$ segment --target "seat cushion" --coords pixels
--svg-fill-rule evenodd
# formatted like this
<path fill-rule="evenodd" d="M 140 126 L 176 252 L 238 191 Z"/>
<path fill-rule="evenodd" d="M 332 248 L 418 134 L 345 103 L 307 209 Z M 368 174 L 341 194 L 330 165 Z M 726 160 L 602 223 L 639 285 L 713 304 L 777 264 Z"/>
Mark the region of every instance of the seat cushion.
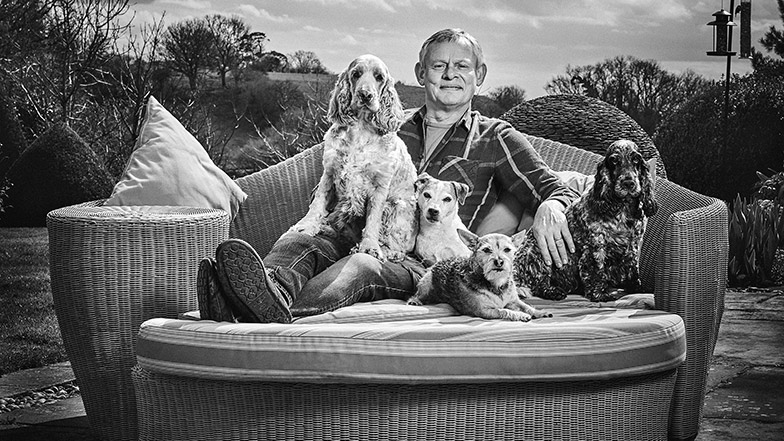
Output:
<path fill-rule="evenodd" d="M 137 347 L 137 363 L 149 371 L 179 375 L 218 379 L 296 382 L 348 382 L 461 383 L 606 379 L 665 371 L 677 367 L 685 360 L 686 346 L 684 323 L 678 315 L 652 310 L 610 307 L 575 300 L 561 302 L 529 299 L 530 304 L 549 310 L 554 316 L 524 323 L 483 319 L 460 315 L 448 305 L 407 306 L 402 301 L 390 300 L 357 304 L 317 316 L 299 318 L 290 324 L 244 324 L 159 318 L 146 321 L 141 325 Z"/>

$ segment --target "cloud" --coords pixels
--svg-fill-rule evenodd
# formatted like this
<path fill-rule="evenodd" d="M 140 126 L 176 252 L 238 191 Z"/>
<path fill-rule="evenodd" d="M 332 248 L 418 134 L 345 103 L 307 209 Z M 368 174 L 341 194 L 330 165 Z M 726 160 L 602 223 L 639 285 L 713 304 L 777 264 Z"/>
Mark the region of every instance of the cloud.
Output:
<path fill-rule="evenodd" d="M 265 9 L 259 9 L 252 5 L 248 4 L 241 4 L 235 8 L 242 14 L 264 19 L 265 20 L 278 23 L 285 23 L 292 22 L 292 20 L 288 15 L 284 14 L 280 16 L 276 16 L 272 14 Z"/>
<path fill-rule="evenodd" d="M 184 8 L 200 10 L 211 9 L 212 5 L 210 1 L 204 0 L 164 0 L 160 2 L 163 4 L 172 4 Z"/>
<path fill-rule="evenodd" d="M 342 44 L 353 46 L 355 46 L 359 45 L 359 43 L 352 35 L 348 34 L 347 34 L 340 40 Z"/>
<path fill-rule="evenodd" d="M 306 2 L 317 3 L 323 6 L 331 6 L 348 7 L 353 9 L 357 9 L 366 5 L 388 12 L 396 12 L 396 10 L 391 3 L 401 6 L 405 6 L 410 5 L 410 1 L 400 1 L 392 0 L 392 2 L 385 0 L 296 0 L 302 2 Z"/>

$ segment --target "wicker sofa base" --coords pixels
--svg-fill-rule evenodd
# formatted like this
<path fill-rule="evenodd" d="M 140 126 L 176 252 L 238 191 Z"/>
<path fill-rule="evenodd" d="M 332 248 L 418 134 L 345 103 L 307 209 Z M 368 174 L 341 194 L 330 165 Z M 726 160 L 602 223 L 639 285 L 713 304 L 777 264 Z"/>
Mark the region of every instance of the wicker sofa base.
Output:
<path fill-rule="evenodd" d="M 654 374 L 601 381 L 462 384 L 325 384 L 210 380 L 156 373 L 137 366 L 132 371 L 137 400 L 140 440 L 421 440 L 576 440 L 666 440 L 671 398 L 677 370 Z"/>

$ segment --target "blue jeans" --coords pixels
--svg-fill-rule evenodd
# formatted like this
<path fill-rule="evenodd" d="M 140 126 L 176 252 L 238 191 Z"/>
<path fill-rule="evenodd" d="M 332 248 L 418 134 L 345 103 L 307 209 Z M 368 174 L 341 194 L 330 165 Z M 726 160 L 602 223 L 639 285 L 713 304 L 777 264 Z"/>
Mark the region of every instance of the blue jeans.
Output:
<path fill-rule="evenodd" d="M 417 283 L 425 270 L 419 261 L 409 258 L 400 263 L 382 262 L 367 254 L 362 253 L 350 254 L 352 244 L 342 241 L 331 230 L 314 236 L 289 232 L 279 238 L 263 261 L 289 298 L 291 311 L 294 316 L 313 315 L 334 310 L 361 301 L 370 301 L 390 298 L 406 299 L 415 293 Z"/>

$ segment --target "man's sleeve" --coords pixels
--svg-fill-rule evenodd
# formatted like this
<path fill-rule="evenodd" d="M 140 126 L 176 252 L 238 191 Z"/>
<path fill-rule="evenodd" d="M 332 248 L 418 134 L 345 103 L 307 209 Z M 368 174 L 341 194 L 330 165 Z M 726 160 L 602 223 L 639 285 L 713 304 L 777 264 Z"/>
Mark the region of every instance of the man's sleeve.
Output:
<path fill-rule="evenodd" d="M 498 159 L 497 174 L 501 188 L 513 194 L 524 207 L 534 210 L 545 200 L 556 200 L 566 207 L 579 197 L 578 193 L 556 176 L 550 168 L 542 159 L 525 136 L 510 126 L 506 125 L 501 127 L 497 134 L 499 148 L 496 154 Z"/>

